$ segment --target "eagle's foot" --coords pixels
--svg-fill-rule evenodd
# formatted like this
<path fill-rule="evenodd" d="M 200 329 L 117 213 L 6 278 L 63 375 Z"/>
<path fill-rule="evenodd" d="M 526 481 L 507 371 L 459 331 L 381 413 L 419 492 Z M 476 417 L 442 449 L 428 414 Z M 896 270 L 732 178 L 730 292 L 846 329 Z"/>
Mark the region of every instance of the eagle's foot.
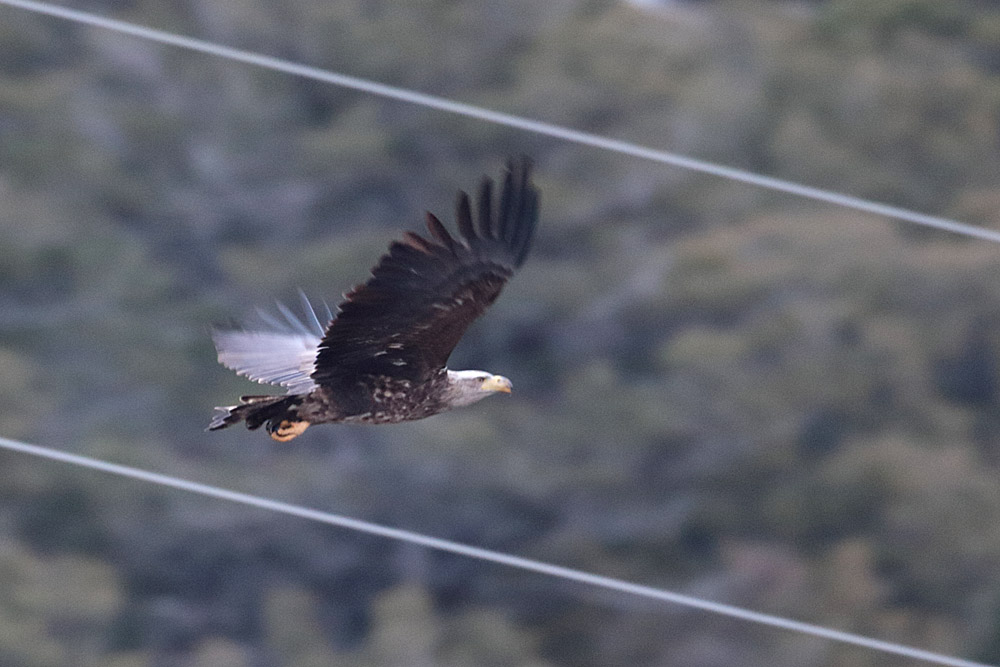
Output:
<path fill-rule="evenodd" d="M 306 421 L 298 421 L 282 420 L 276 424 L 269 421 L 266 428 L 272 439 L 281 442 L 286 442 L 300 435 L 310 426 L 310 422 Z"/>

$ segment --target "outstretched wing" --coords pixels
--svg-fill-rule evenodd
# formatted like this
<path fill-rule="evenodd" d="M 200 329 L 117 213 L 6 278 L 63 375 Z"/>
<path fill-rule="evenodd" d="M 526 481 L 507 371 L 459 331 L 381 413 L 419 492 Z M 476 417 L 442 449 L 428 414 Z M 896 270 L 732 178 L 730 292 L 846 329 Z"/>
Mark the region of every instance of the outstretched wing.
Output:
<path fill-rule="evenodd" d="M 218 354 L 218 361 L 238 374 L 261 383 L 285 386 L 290 394 L 308 393 L 317 387 L 311 377 L 315 369 L 315 361 L 323 333 L 323 327 L 314 309 L 303 294 L 302 299 L 308 323 L 302 321 L 286 307 L 279 303 L 277 307 L 286 321 L 282 322 L 263 311 L 258 311 L 263 325 L 257 329 L 229 330 L 219 329 L 213 330 L 213 338 Z M 329 322 L 332 318 L 327 307 L 325 321 Z"/>
<path fill-rule="evenodd" d="M 460 237 L 453 237 L 433 214 L 427 213 L 427 225 L 431 239 L 407 231 L 401 241 L 394 241 L 374 269 L 368 282 L 349 292 L 321 341 L 312 378 L 318 384 L 336 386 L 350 390 L 365 376 L 384 375 L 420 383 L 441 369 L 469 325 L 490 306 L 529 250 L 538 216 L 539 194 L 530 181 L 530 162 L 524 158 L 519 164 L 508 164 L 498 202 L 494 202 L 492 181 L 484 178 L 478 195 L 475 220 L 468 195 L 459 192 L 456 216 Z"/>

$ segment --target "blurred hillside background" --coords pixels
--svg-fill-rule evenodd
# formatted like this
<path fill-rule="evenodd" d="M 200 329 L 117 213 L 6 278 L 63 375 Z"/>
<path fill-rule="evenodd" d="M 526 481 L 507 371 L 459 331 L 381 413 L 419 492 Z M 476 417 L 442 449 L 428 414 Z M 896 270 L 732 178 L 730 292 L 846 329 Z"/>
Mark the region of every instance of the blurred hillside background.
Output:
<path fill-rule="evenodd" d="M 967 658 L 1000 663 L 1000 247 L 155 44 L 0 6 L 0 435 Z M 856 0 L 736 2 L 270 0 L 89 0 L 76 8 L 992 228 L 1000 228 L 1000 9 L 992 2 L 969 0 Z M 317 667 L 321 665 L 532 665 L 850 666 L 911 664 L 904 660 L 642 600 L 9 453 L 0 454 L 0 664 L 29 667 Z M 305 293 L 331 301 L 363 278 L 393 235 L 419 227 L 426 208 L 451 221 L 454 196 L 520 153 L 534 157 L 544 210 L 534 254 L 485 319 L 473 327 L 451 360 L 454 368 L 487 368 L 513 378 L 515 394 L 417 423 L 385 427 L 317 427 L 286 446 L 241 429 L 204 433 L 212 408 L 260 388 L 216 365 L 208 328 Z"/>

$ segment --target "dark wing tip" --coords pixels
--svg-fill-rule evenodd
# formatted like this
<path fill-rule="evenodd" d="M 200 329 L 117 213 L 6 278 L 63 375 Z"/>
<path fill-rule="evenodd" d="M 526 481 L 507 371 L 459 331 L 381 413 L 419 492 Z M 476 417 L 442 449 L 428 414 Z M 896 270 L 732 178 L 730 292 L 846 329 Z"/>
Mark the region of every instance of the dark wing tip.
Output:
<path fill-rule="evenodd" d="M 431 242 L 415 233 L 410 231 L 405 231 L 403 234 L 403 238 L 400 243 L 411 247 L 417 250 L 428 254 L 432 253 L 432 246 Z"/>
<path fill-rule="evenodd" d="M 510 181 L 519 191 L 523 191 L 531 187 L 530 183 L 533 164 L 532 158 L 523 155 L 518 158 L 508 158 L 505 167 L 505 176 L 509 174 Z"/>
<path fill-rule="evenodd" d="M 508 232 L 512 224 L 512 213 L 517 205 L 516 199 L 519 197 L 520 193 L 515 187 L 514 171 L 508 167 L 503 176 L 497 216 L 496 231 L 495 236 L 500 239 L 506 240 Z"/>
<path fill-rule="evenodd" d="M 426 225 L 430 235 L 429 239 L 412 232 L 404 232 L 402 239 L 390 243 L 389 254 L 399 261 L 412 257 L 413 252 L 442 258 L 447 255 L 455 256 L 467 248 L 504 247 L 508 254 L 506 260 L 518 268 L 523 262 L 530 247 L 538 217 L 538 191 L 531 181 L 532 160 L 525 156 L 509 159 L 506 164 L 498 202 L 494 201 L 492 180 L 485 176 L 481 183 L 477 199 L 477 214 L 474 219 L 470 198 L 465 192 L 459 191 L 456 204 L 456 220 L 460 238 L 452 235 L 440 219 L 430 212 L 426 212 Z M 344 296 L 350 301 L 358 289 Z"/>
<path fill-rule="evenodd" d="M 531 181 L 532 160 L 526 156 L 522 156 L 518 159 L 508 159 L 501 201 L 498 224 L 498 237 L 502 239 L 514 253 L 516 266 L 520 266 L 526 257 L 532 242 L 539 212 L 539 192 Z"/>
<path fill-rule="evenodd" d="M 518 158 L 508 158 L 506 168 L 501 178 L 499 199 L 495 203 L 493 194 L 494 184 L 490 178 L 484 177 L 478 191 L 476 225 L 480 238 L 500 240 L 513 251 L 520 264 L 527 250 L 538 214 L 538 200 L 537 189 L 531 182 L 532 160 L 525 155 Z M 462 209 L 463 203 L 460 197 L 458 218 L 460 227 L 467 221 L 463 220 L 466 212 Z"/>
<path fill-rule="evenodd" d="M 520 267 L 523 263 L 531 247 L 539 215 L 540 195 L 537 189 L 532 188 L 526 198 L 528 202 L 522 218 L 522 222 L 517 229 L 512 244 L 515 254 L 515 266 Z"/>
<path fill-rule="evenodd" d="M 451 252 L 455 253 L 455 241 L 441 221 L 432 213 L 426 212 L 426 222 L 428 230 L 435 239 Z"/>
<path fill-rule="evenodd" d="M 461 236 L 471 243 L 476 239 L 477 235 L 473 225 L 470 201 L 468 195 L 463 191 L 459 191 L 456 207 L 456 219 Z"/>
<path fill-rule="evenodd" d="M 483 238 L 493 238 L 493 214 L 492 210 L 493 204 L 493 183 L 490 178 L 484 176 L 481 182 L 477 198 L 477 219 L 479 231 L 479 235 Z"/>

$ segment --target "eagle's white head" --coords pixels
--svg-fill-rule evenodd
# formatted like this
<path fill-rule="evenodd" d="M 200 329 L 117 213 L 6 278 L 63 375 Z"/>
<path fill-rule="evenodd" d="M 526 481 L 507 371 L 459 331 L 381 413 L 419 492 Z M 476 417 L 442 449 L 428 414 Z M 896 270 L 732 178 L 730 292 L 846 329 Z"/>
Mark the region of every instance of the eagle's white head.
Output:
<path fill-rule="evenodd" d="M 449 385 L 446 400 L 451 407 L 459 407 L 469 405 L 497 392 L 512 393 L 512 384 L 508 378 L 479 370 L 467 370 L 457 371 L 447 370 Z"/>

